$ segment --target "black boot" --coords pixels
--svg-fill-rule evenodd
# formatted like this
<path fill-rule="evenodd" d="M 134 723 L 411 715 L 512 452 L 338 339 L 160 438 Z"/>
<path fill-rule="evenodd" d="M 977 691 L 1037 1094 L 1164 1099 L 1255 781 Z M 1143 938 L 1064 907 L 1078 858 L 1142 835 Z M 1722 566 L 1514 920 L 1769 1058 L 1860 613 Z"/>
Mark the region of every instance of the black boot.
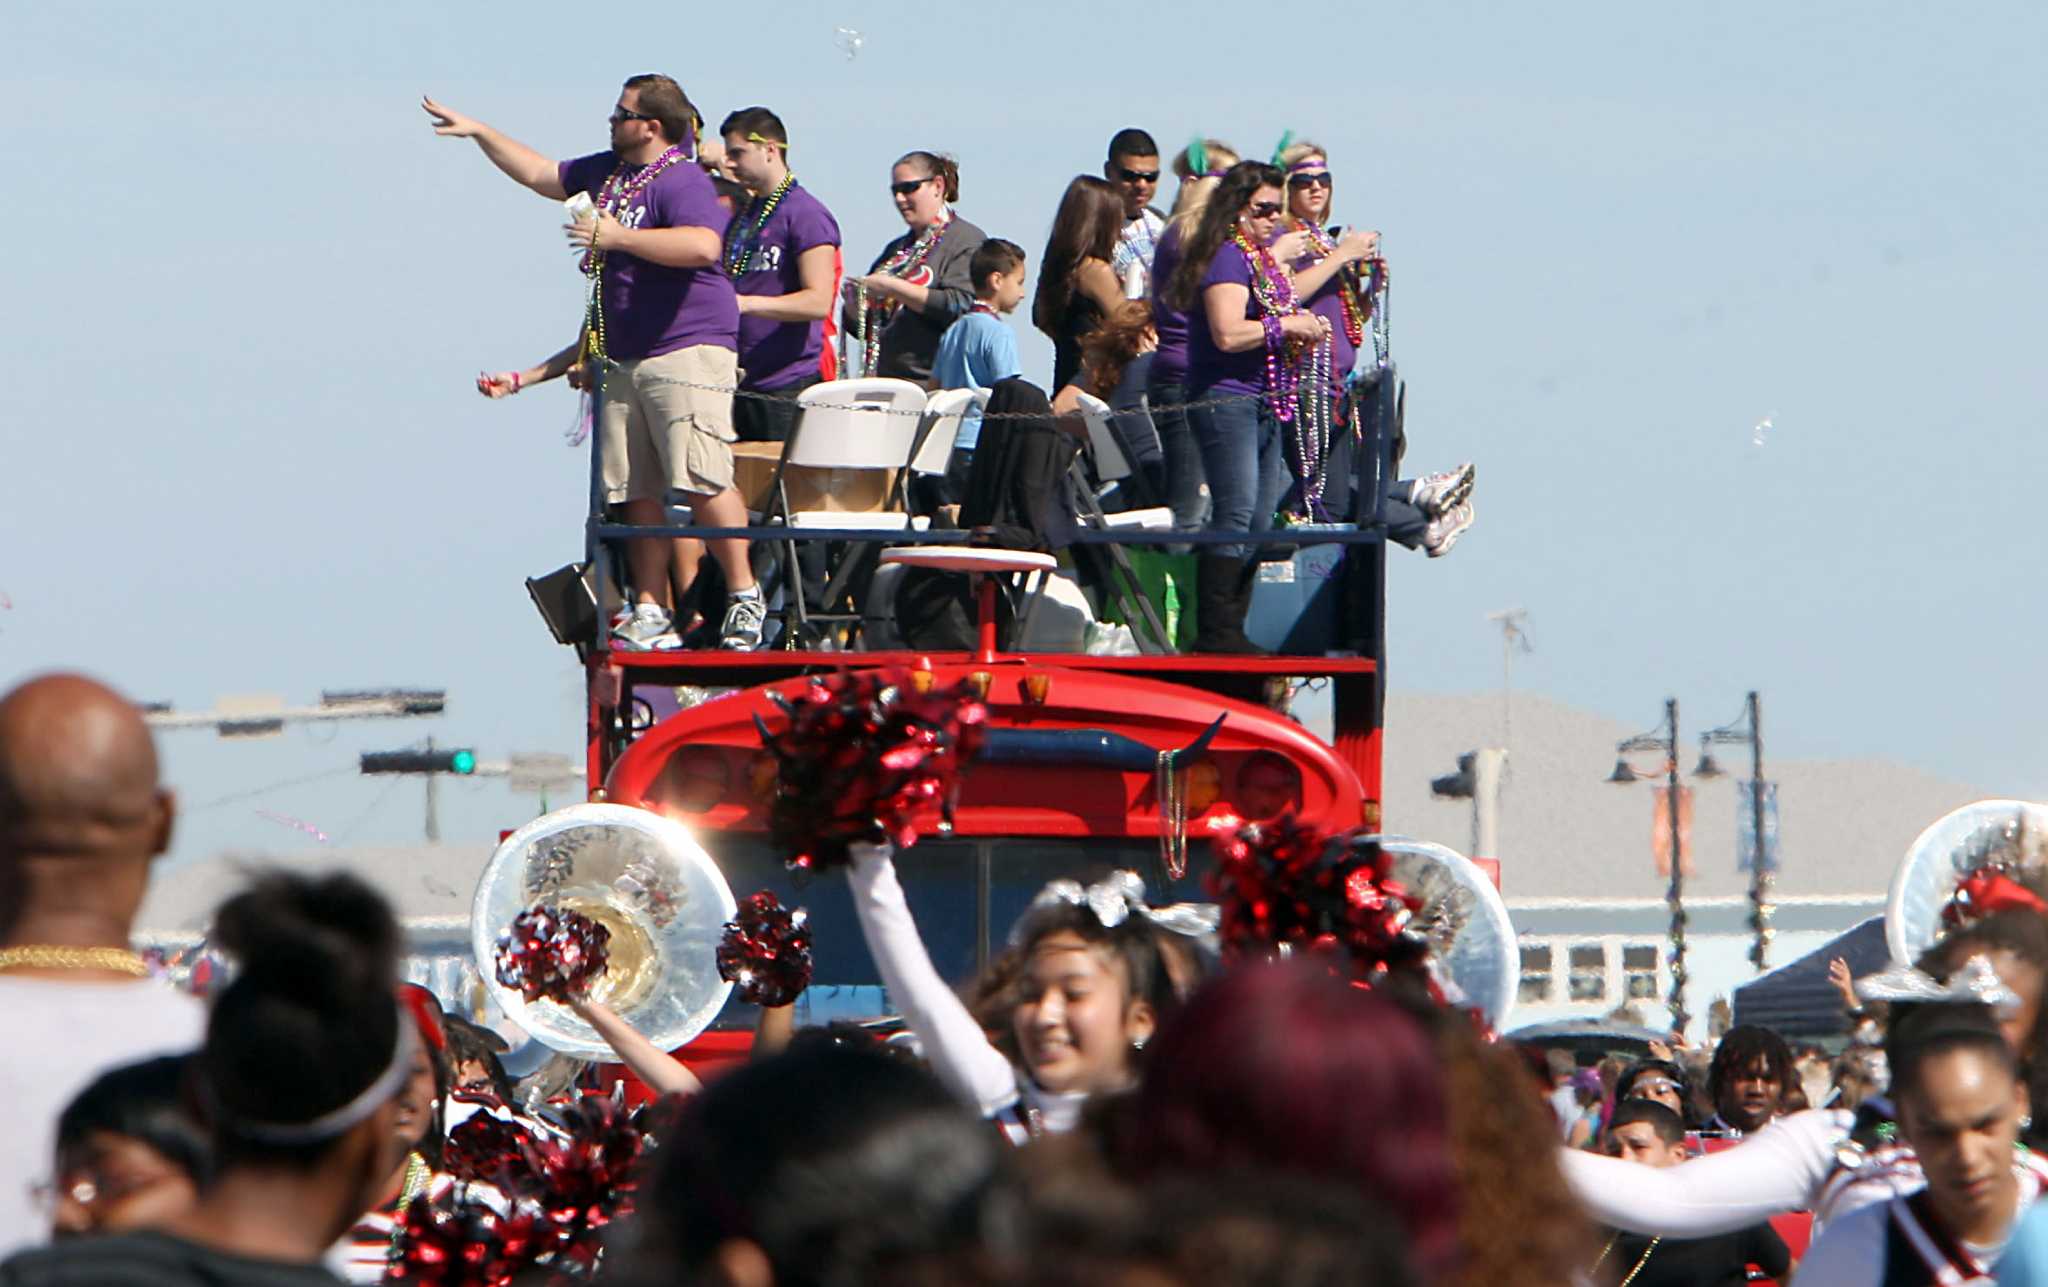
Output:
<path fill-rule="evenodd" d="M 1249 606 L 1250 578 L 1247 573 L 1256 570 L 1247 560 L 1233 556 L 1203 553 L 1197 556 L 1197 635 L 1193 650 L 1202 653 L 1241 655 L 1259 655 L 1267 652 L 1245 637 L 1242 627 Z"/>

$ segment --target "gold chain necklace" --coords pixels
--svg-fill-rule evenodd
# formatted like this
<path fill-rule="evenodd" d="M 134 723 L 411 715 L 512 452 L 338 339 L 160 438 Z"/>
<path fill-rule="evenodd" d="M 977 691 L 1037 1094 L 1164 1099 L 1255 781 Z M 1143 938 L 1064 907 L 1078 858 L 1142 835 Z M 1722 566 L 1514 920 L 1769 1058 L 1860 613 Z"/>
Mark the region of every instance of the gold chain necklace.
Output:
<path fill-rule="evenodd" d="M 1650 1257 L 1661 1241 L 1661 1236 L 1653 1237 L 1634 1266 L 1625 1277 L 1621 1279 L 1617 1287 L 1628 1287 L 1640 1273 Z M 1600 1267 L 1617 1243 L 1620 1236 L 1618 1232 L 1610 1238 L 1591 1268 L 1589 1275 Z"/>
<path fill-rule="evenodd" d="M 139 978 L 150 976 L 150 967 L 142 957 L 130 949 L 109 947 L 84 948 L 44 945 L 26 945 L 0 948 L 0 970 L 19 968 L 78 970 L 103 970 L 128 974 Z"/>
<path fill-rule="evenodd" d="M 395 1263 L 400 1256 L 400 1245 L 407 1226 L 406 1214 L 416 1197 L 425 1190 L 432 1176 L 431 1168 L 418 1152 L 408 1152 L 405 1170 L 395 1211 L 394 1224 L 387 1251 L 387 1261 Z"/>

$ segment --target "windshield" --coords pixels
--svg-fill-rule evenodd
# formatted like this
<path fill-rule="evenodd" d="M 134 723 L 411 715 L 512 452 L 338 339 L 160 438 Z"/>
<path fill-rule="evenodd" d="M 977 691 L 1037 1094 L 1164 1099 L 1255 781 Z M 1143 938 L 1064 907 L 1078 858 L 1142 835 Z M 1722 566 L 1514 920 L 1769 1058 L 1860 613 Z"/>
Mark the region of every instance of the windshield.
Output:
<path fill-rule="evenodd" d="M 1146 881 L 1148 900 L 1154 903 L 1203 900 L 1202 878 L 1208 860 L 1207 845 L 1191 845 L 1189 873 L 1176 883 L 1165 880 L 1157 843 L 1149 841 L 1030 838 L 925 839 L 895 857 L 902 885 L 933 964 L 950 983 L 964 983 L 1003 948 L 1009 929 L 1047 882 L 1064 877 L 1089 884 L 1120 868 L 1137 871 Z M 813 984 L 797 1007 L 799 1024 L 893 1014 L 856 919 L 846 878 L 836 872 L 812 878 L 786 869 L 781 848 L 761 836 L 743 833 L 701 833 L 699 837 L 722 869 L 737 898 L 768 888 L 786 905 L 806 908 L 812 932 Z M 756 1010 L 735 1000 L 730 1002 L 714 1026 L 745 1027 L 755 1022 Z"/>

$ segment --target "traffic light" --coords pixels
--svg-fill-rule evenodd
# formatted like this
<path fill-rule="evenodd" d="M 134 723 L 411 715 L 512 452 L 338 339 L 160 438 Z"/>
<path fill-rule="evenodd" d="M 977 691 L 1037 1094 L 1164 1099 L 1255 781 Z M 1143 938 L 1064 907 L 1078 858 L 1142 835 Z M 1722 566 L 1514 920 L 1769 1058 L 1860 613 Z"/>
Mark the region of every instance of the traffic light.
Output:
<path fill-rule="evenodd" d="M 1433 778 L 1430 785 L 1433 795 L 1446 798 L 1468 799 L 1473 796 L 1475 789 L 1475 765 L 1476 753 L 1466 753 L 1458 756 L 1457 763 L 1458 767 L 1456 773 Z"/>
<path fill-rule="evenodd" d="M 362 753 L 360 757 L 360 772 L 364 774 L 425 774 L 446 773 L 469 776 L 475 772 L 477 762 L 475 752 L 469 748 L 413 750 Z"/>

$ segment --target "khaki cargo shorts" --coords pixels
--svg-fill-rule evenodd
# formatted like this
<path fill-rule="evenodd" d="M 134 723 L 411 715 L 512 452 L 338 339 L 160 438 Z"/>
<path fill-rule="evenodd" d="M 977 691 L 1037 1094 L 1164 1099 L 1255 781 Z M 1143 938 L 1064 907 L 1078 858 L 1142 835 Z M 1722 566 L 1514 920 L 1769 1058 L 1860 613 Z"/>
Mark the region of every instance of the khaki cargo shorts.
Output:
<path fill-rule="evenodd" d="M 672 490 L 694 497 L 712 497 L 731 488 L 734 480 L 732 394 L 687 386 L 707 385 L 729 390 L 738 382 L 735 351 L 714 345 L 697 345 L 649 358 L 621 362 L 604 373 L 598 425 L 607 502 L 665 498 Z"/>

